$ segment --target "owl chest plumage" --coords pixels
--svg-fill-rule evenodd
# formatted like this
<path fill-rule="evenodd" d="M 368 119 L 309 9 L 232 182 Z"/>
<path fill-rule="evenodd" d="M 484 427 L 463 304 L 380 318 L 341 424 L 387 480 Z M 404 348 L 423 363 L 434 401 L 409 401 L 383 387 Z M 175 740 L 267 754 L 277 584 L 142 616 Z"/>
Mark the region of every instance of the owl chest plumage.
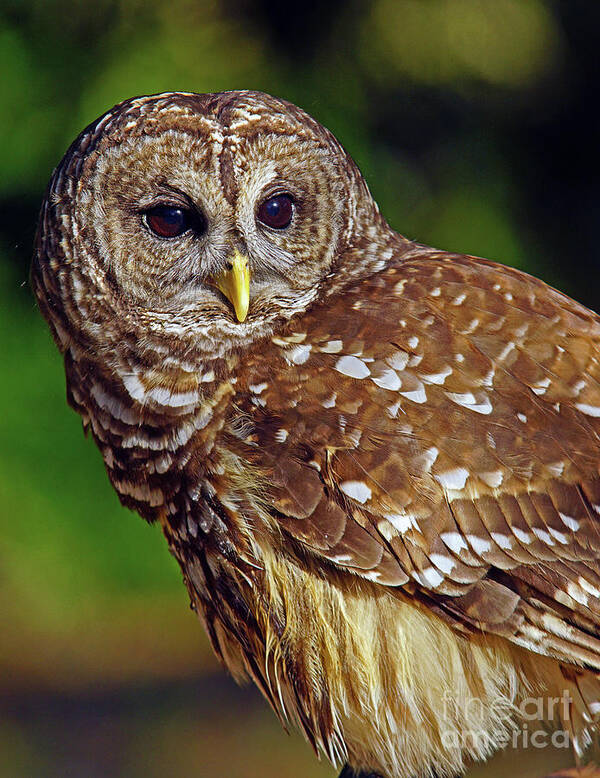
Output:
<path fill-rule="evenodd" d="M 535 552 L 544 559 L 555 550 L 543 548 L 546 535 L 560 549 L 567 524 L 544 529 L 515 549 L 500 525 L 492 547 L 475 511 L 455 497 L 449 513 L 447 495 L 469 486 L 485 524 L 495 520 L 486 505 L 500 488 L 518 491 L 523 480 L 532 484 L 561 475 L 577 478 L 572 455 L 556 460 L 556 436 L 573 441 L 576 431 L 570 411 L 560 409 L 575 397 L 586 408 L 580 385 L 572 389 L 561 374 L 579 360 L 585 370 L 589 354 L 546 344 L 569 326 L 598 328 L 594 321 L 584 322 L 581 308 L 570 314 L 572 321 L 556 318 L 553 304 L 534 296 L 537 282 L 506 273 L 500 285 L 495 266 L 467 269 L 461 258 L 428 252 L 356 283 L 332 304 L 328 300 L 253 345 L 208 362 L 170 355 L 167 362 L 162 358 L 160 341 L 148 344 L 141 359 L 138 334 L 115 351 L 110 378 L 103 379 L 93 360 L 67 358 L 72 402 L 91 424 L 114 485 L 124 502 L 150 519 L 159 518 L 173 526 L 205 520 L 194 516 L 210 495 L 243 524 L 248 517 L 276 535 L 281 529 L 342 567 L 388 585 L 405 585 L 410 579 L 445 594 L 460 595 L 487 572 L 485 566 L 473 566 L 469 548 L 457 535 L 456 522 L 474 551 L 501 569 L 509 569 Z M 595 437 L 577 436 L 578 470 L 590 463 L 590 499 L 594 500 Z M 558 502 L 576 514 L 586 508 L 563 487 Z M 580 558 L 594 554 L 595 539 L 580 528 Z M 437 302 L 442 288 L 450 294 L 452 311 Z M 517 315 L 527 305 L 536 325 Z M 456 457 L 456 430 L 460 435 L 460 458 Z M 515 532 L 530 532 L 525 522 Z"/>
<path fill-rule="evenodd" d="M 381 705 L 373 725 L 382 739 L 382 716 L 405 722 L 407 738 L 434 702 L 425 695 L 416 700 L 401 697 L 385 715 L 386 704 L 359 695 L 369 675 L 380 678 L 376 685 L 389 690 L 402 683 L 389 666 L 385 641 L 374 651 L 380 633 L 401 653 L 416 688 L 426 684 L 417 656 L 428 643 L 460 664 L 478 665 L 482 694 L 495 695 L 510 707 L 521 672 L 531 679 L 537 673 L 520 654 L 487 636 L 486 647 L 460 637 L 418 604 L 430 586 L 460 600 L 485 574 L 487 567 L 468 564 L 483 529 L 465 511 L 459 536 L 443 490 L 477 476 L 477 498 L 484 500 L 517 466 L 534 478 L 538 460 L 527 458 L 524 434 L 518 442 L 522 457 L 502 470 L 498 447 L 514 450 L 518 429 L 503 438 L 488 422 L 498 363 L 511 352 L 492 335 L 502 309 L 488 311 L 483 333 L 470 314 L 452 336 L 436 302 L 438 285 L 451 282 L 457 270 L 446 260 L 423 267 L 417 280 L 401 264 L 350 289 L 337 306 L 317 306 L 299 321 L 266 336 L 253 347 L 200 365 L 183 359 L 139 360 L 139 351 L 117 355 L 108 379 L 83 357 L 67 362 L 71 400 L 92 428 L 112 481 L 125 504 L 162 525 L 172 551 L 181 566 L 192 604 L 202 617 L 215 650 L 238 677 L 251 676 L 281 716 L 295 718 L 311 742 L 336 759 L 350 746 L 367 765 L 373 763 L 361 738 L 349 736 L 365 707 Z M 483 614 L 500 634 L 513 628 L 518 597 L 494 583 L 484 583 L 480 600 L 469 595 L 453 626 L 468 630 Z M 459 427 L 470 464 L 444 461 L 443 435 Z M 498 567 L 515 568 L 500 542 L 484 550 Z M 367 645 L 356 644 L 357 624 L 370 613 L 373 633 Z M 536 403 L 524 396 L 524 406 L 497 410 L 535 419 Z M 462 283 L 453 299 L 457 308 L 472 294 Z M 390 755 L 397 747 L 398 735 L 387 731 Z M 454 684 L 457 676 L 443 672 L 438 684 Z M 492 352 L 470 349 L 477 336 Z M 535 371 L 526 378 L 536 386 Z M 380 337 L 387 321 L 389 336 Z"/>

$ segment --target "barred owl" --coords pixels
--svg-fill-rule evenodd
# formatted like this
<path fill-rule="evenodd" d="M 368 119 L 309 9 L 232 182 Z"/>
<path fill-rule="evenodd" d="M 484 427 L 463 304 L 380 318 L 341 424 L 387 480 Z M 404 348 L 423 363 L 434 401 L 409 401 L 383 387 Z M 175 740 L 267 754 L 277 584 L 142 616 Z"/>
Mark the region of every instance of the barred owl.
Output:
<path fill-rule="evenodd" d="M 455 775 L 501 746 L 519 724 L 520 704 L 530 694 L 569 698 L 561 719 L 579 751 L 587 744 L 600 708 L 600 536 L 600 317 L 527 274 L 475 257 L 446 253 L 408 240 L 388 227 L 356 166 L 331 133 L 293 104 L 260 93 L 242 91 L 209 95 L 170 93 L 126 100 L 82 131 L 54 173 L 41 212 L 32 275 L 34 291 L 65 362 L 69 402 L 90 429 L 121 502 L 161 526 L 217 655 L 236 678 L 252 678 L 279 716 L 297 724 L 313 746 L 349 774 L 370 772 L 389 778 Z M 464 731 L 484 733 L 485 737 L 465 740 Z"/>

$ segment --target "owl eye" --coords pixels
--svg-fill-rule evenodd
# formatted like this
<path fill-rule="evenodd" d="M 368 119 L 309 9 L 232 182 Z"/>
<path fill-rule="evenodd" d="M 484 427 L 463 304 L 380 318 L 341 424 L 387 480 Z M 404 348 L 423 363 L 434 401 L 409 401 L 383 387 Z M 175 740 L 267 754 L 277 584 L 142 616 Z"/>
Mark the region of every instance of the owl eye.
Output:
<path fill-rule="evenodd" d="M 290 223 L 292 219 L 294 207 L 294 202 L 290 195 L 284 194 L 280 194 L 264 201 L 259 207 L 257 213 L 257 217 L 262 223 L 271 228 L 280 229 L 286 228 Z"/>
<path fill-rule="evenodd" d="M 177 206 L 164 204 L 155 206 L 144 212 L 144 220 L 148 228 L 156 235 L 163 238 L 170 238 L 177 237 L 189 230 L 192 225 L 193 219 L 191 212 L 188 210 Z"/>

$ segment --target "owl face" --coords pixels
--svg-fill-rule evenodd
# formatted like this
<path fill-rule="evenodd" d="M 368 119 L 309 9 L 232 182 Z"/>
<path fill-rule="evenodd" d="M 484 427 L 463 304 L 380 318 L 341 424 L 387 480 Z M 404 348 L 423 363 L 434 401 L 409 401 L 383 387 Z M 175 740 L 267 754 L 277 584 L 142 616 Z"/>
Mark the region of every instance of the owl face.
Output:
<path fill-rule="evenodd" d="M 357 169 L 332 136 L 296 107 L 258 93 L 227 93 L 218 96 L 164 95 L 130 101 L 117 107 L 83 133 L 64 159 L 53 180 L 53 194 L 65 214 L 58 226 L 73 263 L 85 281 L 92 280 L 106 299 L 114 299 L 127 308 L 129 317 L 158 318 L 168 316 L 171 323 L 188 329 L 191 321 L 218 339 L 239 339 L 263 331 L 265 323 L 305 310 L 317 294 L 320 283 L 345 245 L 350 244 L 348 226 Z"/>

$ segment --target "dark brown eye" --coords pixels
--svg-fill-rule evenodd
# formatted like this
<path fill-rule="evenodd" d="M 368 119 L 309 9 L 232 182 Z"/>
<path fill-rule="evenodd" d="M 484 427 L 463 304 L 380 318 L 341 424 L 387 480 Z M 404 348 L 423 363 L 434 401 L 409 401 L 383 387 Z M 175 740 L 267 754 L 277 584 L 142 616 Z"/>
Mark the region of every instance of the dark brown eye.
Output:
<path fill-rule="evenodd" d="M 144 212 L 144 219 L 149 229 L 158 236 L 164 238 L 173 238 L 181 235 L 189 229 L 191 225 L 192 219 L 190 211 L 177 206 L 164 204 L 166 205 L 158 205 Z"/>
<path fill-rule="evenodd" d="M 271 228 L 280 229 L 286 228 L 290 224 L 293 214 L 293 199 L 288 195 L 284 194 L 280 194 L 264 201 L 260 206 L 257 213 L 257 217 L 262 223 Z"/>

